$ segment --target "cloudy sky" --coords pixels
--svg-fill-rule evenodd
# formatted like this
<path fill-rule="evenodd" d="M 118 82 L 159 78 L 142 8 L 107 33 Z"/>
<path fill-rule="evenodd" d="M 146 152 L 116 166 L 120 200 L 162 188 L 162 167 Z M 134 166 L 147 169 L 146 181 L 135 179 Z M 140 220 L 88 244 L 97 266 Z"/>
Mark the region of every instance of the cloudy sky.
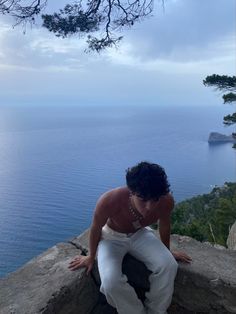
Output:
<path fill-rule="evenodd" d="M 119 49 L 110 49 L 100 54 L 92 53 L 84 53 L 85 45 L 84 41 L 77 37 L 65 39 L 58 38 L 40 27 L 40 23 L 32 29 L 28 29 L 24 36 L 21 27 L 11 28 L 15 21 L 7 17 L 0 16 L 0 88 L 1 92 L 0 105 L 22 105 L 26 104 L 35 105 L 60 104 L 97 105 L 106 104 L 171 105 L 175 104 L 192 105 L 200 105 L 220 103 L 221 99 L 209 88 L 203 86 L 202 81 L 206 76 L 215 73 L 220 74 L 235 75 L 236 65 L 236 0 L 166 0 L 164 11 L 160 1 L 155 0 L 155 11 L 153 16 L 124 33 L 125 37 L 120 45 Z M 48 10 L 56 9 L 69 1 L 57 1 L 57 7 L 53 7 L 55 1 L 49 0 Z"/>

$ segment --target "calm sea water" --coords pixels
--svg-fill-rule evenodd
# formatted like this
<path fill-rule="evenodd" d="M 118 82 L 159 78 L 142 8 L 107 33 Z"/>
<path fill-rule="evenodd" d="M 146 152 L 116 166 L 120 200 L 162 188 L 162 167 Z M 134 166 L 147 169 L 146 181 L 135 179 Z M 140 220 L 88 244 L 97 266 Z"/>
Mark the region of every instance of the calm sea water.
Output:
<path fill-rule="evenodd" d="M 214 131 L 229 133 L 233 130 L 222 127 L 222 117 L 229 112 L 229 107 L 223 105 L 214 107 L 201 106 L 195 107 L 168 106 L 163 108 L 122 106 L 118 107 L 75 107 L 69 106 L 59 107 L 47 106 L 34 108 L 30 107 L 19 108 L 5 107 L 0 108 L 0 277 L 15 270 L 34 256 L 58 242 L 66 240 L 84 231 L 90 225 L 93 209 L 99 195 L 108 189 L 125 184 L 125 169 L 142 160 L 147 160 L 159 163 L 166 169 L 175 199 L 179 201 L 198 194 L 209 192 L 214 185 L 221 185 L 226 181 L 236 181 L 236 153 L 229 144 L 209 146 L 207 141 L 209 132 Z"/>

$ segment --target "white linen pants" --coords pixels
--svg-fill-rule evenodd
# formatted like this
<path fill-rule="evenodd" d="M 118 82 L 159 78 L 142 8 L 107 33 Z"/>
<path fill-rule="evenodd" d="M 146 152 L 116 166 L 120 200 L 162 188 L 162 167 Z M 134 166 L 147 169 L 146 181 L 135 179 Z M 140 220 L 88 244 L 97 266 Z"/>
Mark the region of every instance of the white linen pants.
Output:
<path fill-rule="evenodd" d="M 177 271 L 178 265 L 170 251 L 165 246 L 155 235 L 150 228 L 143 228 L 132 234 L 125 234 L 117 232 L 105 225 L 103 228 L 101 241 L 99 242 L 97 260 L 98 258 L 98 265 L 101 281 L 101 286 L 100 291 L 105 294 L 108 303 L 117 309 L 118 314 L 165 314 L 171 302 L 174 285 L 174 281 Z M 127 252 L 144 263 L 148 269 L 152 272 L 149 278 L 150 284 L 150 291 L 146 293 L 145 306 L 138 298 L 133 288 L 127 282 L 127 278 L 122 272 L 122 261 Z"/>

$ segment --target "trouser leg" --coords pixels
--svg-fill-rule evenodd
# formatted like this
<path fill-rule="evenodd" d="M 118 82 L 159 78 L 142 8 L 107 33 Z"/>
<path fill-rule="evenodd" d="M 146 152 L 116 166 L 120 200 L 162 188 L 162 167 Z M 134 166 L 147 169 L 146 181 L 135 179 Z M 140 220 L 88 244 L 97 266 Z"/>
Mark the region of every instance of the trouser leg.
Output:
<path fill-rule="evenodd" d="M 130 254 L 131 254 L 139 260 L 143 262 L 152 273 L 149 278 L 150 284 L 150 291 L 146 293 L 146 298 L 145 305 L 148 314 L 165 314 L 167 309 L 170 305 L 174 288 L 174 281 L 177 271 L 178 265 L 171 253 L 159 239 L 154 235 L 153 231 L 148 230 L 144 228 L 144 229 L 137 232 L 133 237 L 131 244 Z"/>
<path fill-rule="evenodd" d="M 108 303 L 117 309 L 118 314 L 146 314 L 144 307 L 142 303 L 138 298 L 136 294 L 134 289 L 127 282 L 127 278 L 122 272 L 122 261 L 124 256 L 127 252 L 129 247 L 128 238 L 127 241 L 119 241 L 101 240 L 98 247 L 98 266 L 101 279 L 101 292 L 105 294 Z"/>

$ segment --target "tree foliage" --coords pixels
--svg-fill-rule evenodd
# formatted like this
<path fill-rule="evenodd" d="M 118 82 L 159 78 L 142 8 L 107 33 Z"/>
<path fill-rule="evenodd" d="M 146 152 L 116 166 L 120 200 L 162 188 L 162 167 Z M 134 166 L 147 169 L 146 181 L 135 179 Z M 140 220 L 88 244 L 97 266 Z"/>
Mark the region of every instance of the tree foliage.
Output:
<path fill-rule="evenodd" d="M 218 244 L 225 245 L 229 233 L 229 229 L 236 220 L 236 183 L 227 183 L 222 187 L 215 187 L 211 193 L 195 197 L 177 204 L 172 216 L 172 233 L 190 236 L 200 241 L 207 241 Z"/>
<path fill-rule="evenodd" d="M 52 14 L 42 14 L 43 26 L 59 37 L 65 37 L 76 34 L 82 36 L 87 36 L 88 48 L 98 52 L 105 48 L 116 45 L 122 38 L 122 36 L 118 36 L 117 32 L 125 28 L 133 26 L 135 23 L 140 21 L 151 14 L 153 10 L 154 0 L 79 0 L 72 4 L 68 4 L 62 9 Z M 0 0 L 0 13 L 4 14 L 8 14 L 14 17 L 17 23 L 34 23 L 36 15 L 40 14 L 47 4 L 47 0 L 28 1 L 26 0 Z M 100 34 L 96 33 L 100 30 Z"/>
<path fill-rule="evenodd" d="M 34 0 L 30 1 L 24 0 L 0 0 L 0 14 L 6 15 L 10 15 L 14 17 L 16 21 L 16 24 L 22 23 L 26 24 L 28 22 L 32 24 L 35 20 L 35 16 L 39 15 L 44 8 L 45 8 L 47 4 L 47 0 Z"/>
<path fill-rule="evenodd" d="M 224 103 L 231 103 L 236 102 L 236 76 L 219 75 L 213 74 L 214 75 L 207 76 L 203 82 L 204 85 L 207 86 L 211 87 L 215 87 L 215 90 L 218 90 L 226 93 L 222 96 Z M 235 123 L 236 123 L 236 113 L 231 114 L 233 115 L 228 115 L 224 117 L 224 121 L 223 121 L 225 125 L 231 125 Z"/>
<path fill-rule="evenodd" d="M 236 113 L 231 114 L 227 115 L 224 117 L 224 124 L 227 125 L 231 125 L 236 123 Z"/>
<path fill-rule="evenodd" d="M 231 90 L 232 91 L 236 91 L 236 76 L 232 76 L 222 75 L 212 74 L 214 75 L 207 76 L 205 80 L 203 81 L 204 85 L 209 86 L 215 87 L 217 89 L 223 91 L 227 91 Z"/>
<path fill-rule="evenodd" d="M 230 93 L 224 94 L 222 97 L 224 101 L 224 103 L 230 103 L 236 101 L 236 94 L 231 92 Z"/>

